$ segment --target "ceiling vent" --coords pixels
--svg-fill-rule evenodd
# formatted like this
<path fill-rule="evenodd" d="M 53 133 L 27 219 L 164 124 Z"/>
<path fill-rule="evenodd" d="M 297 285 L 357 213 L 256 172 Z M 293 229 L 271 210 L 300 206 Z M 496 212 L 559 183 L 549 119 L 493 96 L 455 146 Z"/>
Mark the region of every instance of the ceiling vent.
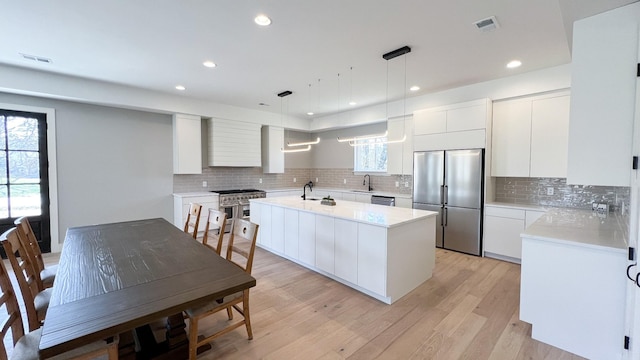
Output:
<path fill-rule="evenodd" d="M 47 63 L 52 63 L 52 61 L 51 59 L 38 56 L 21 53 L 19 53 L 24 59 L 38 62 Z"/>
<path fill-rule="evenodd" d="M 474 26 L 479 30 L 483 32 L 486 32 L 494 30 L 500 27 L 495 16 L 492 16 L 487 18 L 474 22 Z"/>

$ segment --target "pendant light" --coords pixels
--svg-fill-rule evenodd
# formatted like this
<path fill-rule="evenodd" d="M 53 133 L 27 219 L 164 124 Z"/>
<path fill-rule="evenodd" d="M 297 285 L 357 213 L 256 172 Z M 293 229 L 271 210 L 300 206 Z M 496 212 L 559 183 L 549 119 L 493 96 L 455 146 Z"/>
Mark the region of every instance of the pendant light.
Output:
<path fill-rule="evenodd" d="M 338 142 L 348 142 L 350 146 L 363 146 L 379 144 L 401 143 L 406 140 L 406 130 L 403 123 L 403 134 L 402 138 L 390 140 L 386 139 L 388 135 L 388 131 L 383 134 L 374 135 L 358 136 L 350 138 L 342 138 L 338 137 Z M 389 95 L 388 97 L 389 77 L 389 60 L 406 54 L 411 52 L 411 48 L 407 46 L 389 52 L 382 55 L 382 58 L 387 61 L 386 83 L 385 96 L 385 110 L 387 121 L 389 117 L 388 110 Z M 405 85 L 403 89 L 403 119 L 406 111 L 406 58 L 405 56 L 404 73 L 404 81 Z"/>
<path fill-rule="evenodd" d="M 293 143 L 288 142 L 287 145 L 289 147 L 308 146 L 308 149 L 305 148 L 301 149 L 296 149 L 294 150 L 301 151 L 306 151 L 310 150 L 310 145 L 314 145 L 319 143 L 321 138 L 317 137 L 316 140 L 309 141 L 305 142 L 301 142 Z M 309 109 L 310 111 L 306 114 L 310 116 L 314 114 L 311 110 L 311 84 L 309 84 Z M 288 152 L 293 152 L 291 148 Z"/>
<path fill-rule="evenodd" d="M 319 137 L 314 141 L 296 143 L 292 143 L 288 142 L 287 145 L 289 147 L 297 147 L 293 149 L 287 149 L 281 148 L 281 152 L 286 153 L 292 153 L 310 151 L 311 149 L 311 145 L 319 143 L 320 139 Z M 290 91 L 285 91 L 278 94 L 281 99 L 281 122 L 282 124 L 283 104 L 283 98 L 293 93 Z M 288 106 L 289 104 L 287 100 L 287 115 L 288 113 Z M 298 146 L 306 146 L 301 148 Z"/>

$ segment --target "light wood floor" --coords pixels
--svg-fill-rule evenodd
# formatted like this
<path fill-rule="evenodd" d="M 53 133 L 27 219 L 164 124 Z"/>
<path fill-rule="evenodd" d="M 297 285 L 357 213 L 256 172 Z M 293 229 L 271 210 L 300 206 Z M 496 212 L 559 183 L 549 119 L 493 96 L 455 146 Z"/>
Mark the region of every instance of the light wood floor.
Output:
<path fill-rule="evenodd" d="M 258 248 L 256 253 L 253 273 L 258 285 L 251 291 L 251 316 L 254 340 L 248 341 L 244 326 L 212 342 L 213 349 L 200 355 L 200 359 L 459 359 L 583 359 L 577 356 L 531 339 L 531 326 L 518 320 L 520 271 L 519 265 L 437 249 L 436 267 L 432 278 L 392 305 L 387 305 L 298 265 Z M 226 314 L 219 313 L 200 323 L 202 333 L 226 323 Z M 57 262 L 57 256 L 48 255 L 47 262 Z"/>

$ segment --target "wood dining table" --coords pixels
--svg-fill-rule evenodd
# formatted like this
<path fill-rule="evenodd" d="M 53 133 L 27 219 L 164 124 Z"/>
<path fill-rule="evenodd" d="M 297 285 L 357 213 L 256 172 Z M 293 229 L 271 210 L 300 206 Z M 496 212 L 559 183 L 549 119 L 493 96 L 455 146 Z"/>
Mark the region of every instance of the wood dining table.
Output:
<path fill-rule="evenodd" d="M 165 318 L 172 319 L 167 326 L 167 343 L 157 344 L 167 351 L 174 351 L 169 358 L 186 358 L 184 328 L 182 314 L 184 310 L 255 286 L 256 280 L 237 266 L 217 254 L 165 220 L 159 218 L 70 228 L 66 234 L 50 303 L 44 324 L 39 349 L 41 358 L 46 358 L 92 342 L 102 340 L 137 329 L 143 329 L 147 324 Z M 172 343 L 171 338 L 179 340 Z"/>

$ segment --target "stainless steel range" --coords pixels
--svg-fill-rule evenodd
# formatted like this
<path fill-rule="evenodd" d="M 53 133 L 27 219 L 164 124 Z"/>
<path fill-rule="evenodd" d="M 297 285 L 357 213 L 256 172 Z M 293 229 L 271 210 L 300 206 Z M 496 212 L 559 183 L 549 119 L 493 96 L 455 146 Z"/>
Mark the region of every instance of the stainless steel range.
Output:
<path fill-rule="evenodd" d="M 255 189 L 239 189 L 235 190 L 214 190 L 213 193 L 219 194 L 219 203 L 220 210 L 226 212 L 228 219 L 235 219 L 237 218 L 248 219 L 250 215 L 249 199 L 258 198 L 266 198 L 266 192 Z"/>

